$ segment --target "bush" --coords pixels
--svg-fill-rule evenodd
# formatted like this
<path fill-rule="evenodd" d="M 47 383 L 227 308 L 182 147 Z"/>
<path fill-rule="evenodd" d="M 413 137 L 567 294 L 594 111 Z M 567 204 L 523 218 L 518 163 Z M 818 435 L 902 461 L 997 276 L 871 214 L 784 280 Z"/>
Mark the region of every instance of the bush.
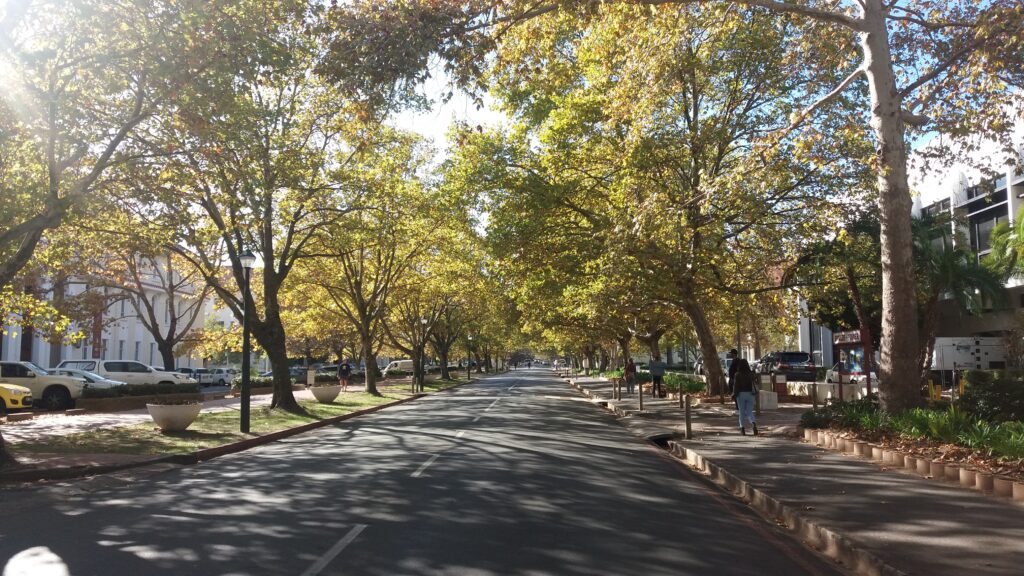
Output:
<path fill-rule="evenodd" d="M 704 392 L 706 388 L 706 384 L 702 381 L 691 378 L 683 375 L 670 373 L 665 375 L 664 379 L 664 383 L 667 390 L 673 392 L 680 392 L 688 394 L 694 394 Z"/>
<path fill-rule="evenodd" d="M 145 396 L 167 394 L 176 394 L 199 393 L 199 384 L 153 384 L 149 385 L 131 384 L 126 384 L 117 387 L 100 389 L 101 388 L 86 388 L 83 392 L 83 398 L 109 398 L 131 396 Z"/>
<path fill-rule="evenodd" d="M 959 403 L 961 409 L 977 419 L 999 422 L 1024 420 L 1024 381 L 1016 377 L 1019 371 L 1010 371 L 996 372 L 972 370 L 967 373 L 968 385 Z"/>
<path fill-rule="evenodd" d="M 274 380 L 272 376 L 255 376 L 250 378 L 250 384 L 251 388 L 268 387 L 272 387 Z M 241 389 L 241 377 L 235 377 L 231 383 L 232 389 Z"/>

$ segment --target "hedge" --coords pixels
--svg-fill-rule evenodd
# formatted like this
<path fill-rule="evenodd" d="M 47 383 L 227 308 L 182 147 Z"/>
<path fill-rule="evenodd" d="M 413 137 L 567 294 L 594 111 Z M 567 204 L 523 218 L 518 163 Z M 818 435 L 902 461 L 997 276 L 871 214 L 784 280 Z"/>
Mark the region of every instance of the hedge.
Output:
<path fill-rule="evenodd" d="M 127 384 L 110 388 L 98 388 L 88 387 L 83 390 L 82 398 L 110 398 L 128 396 L 144 396 L 168 394 L 198 393 L 200 388 L 198 384 Z"/>

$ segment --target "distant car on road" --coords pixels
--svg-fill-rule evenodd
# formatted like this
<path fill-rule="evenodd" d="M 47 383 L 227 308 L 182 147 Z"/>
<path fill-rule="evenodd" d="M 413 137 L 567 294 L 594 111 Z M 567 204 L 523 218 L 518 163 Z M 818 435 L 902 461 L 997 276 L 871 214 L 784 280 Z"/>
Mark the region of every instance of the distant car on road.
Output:
<path fill-rule="evenodd" d="M 115 388 L 126 384 L 126 382 L 110 379 L 94 373 L 78 369 L 67 368 L 48 369 L 49 374 L 68 376 L 84 379 L 88 388 L 103 389 Z"/>
<path fill-rule="evenodd" d="M 201 386 L 211 386 L 214 382 L 213 375 L 210 370 L 203 368 L 179 368 L 175 371 L 184 374 L 193 379 Z"/>
<path fill-rule="evenodd" d="M 826 372 L 826 383 L 840 383 L 840 376 L 844 383 L 858 384 L 862 382 L 866 381 L 866 375 L 862 367 L 858 364 L 854 364 L 842 362 L 838 362 Z M 878 381 L 877 375 L 872 371 L 870 374 L 870 378 L 873 383 Z"/>
<path fill-rule="evenodd" d="M 805 381 L 814 382 L 817 378 L 817 369 L 809 353 L 800 351 L 781 351 L 769 353 L 757 363 L 758 374 L 785 375 L 787 381 Z"/>
<path fill-rule="evenodd" d="M 211 385 L 225 386 L 231 383 L 236 374 L 237 371 L 229 368 L 213 368 L 209 370 L 211 375 Z"/>

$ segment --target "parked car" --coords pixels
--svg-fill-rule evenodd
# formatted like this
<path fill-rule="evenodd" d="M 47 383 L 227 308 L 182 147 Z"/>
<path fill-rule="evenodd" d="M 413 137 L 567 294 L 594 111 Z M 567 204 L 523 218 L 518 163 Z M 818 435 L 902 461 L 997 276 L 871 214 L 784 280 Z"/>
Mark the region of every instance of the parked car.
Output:
<path fill-rule="evenodd" d="M 76 399 L 80 398 L 86 385 L 83 379 L 59 375 L 52 375 L 42 368 L 30 362 L 0 361 L 0 382 L 24 386 L 30 390 L 34 398 L 38 398 L 37 404 L 51 410 L 59 410 L 72 408 Z"/>
<path fill-rule="evenodd" d="M 413 369 L 413 360 L 396 360 L 388 364 L 384 369 L 382 373 L 385 378 L 396 373 L 412 373 Z"/>
<path fill-rule="evenodd" d="M 13 384 L 0 383 L 0 414 L 15 410 L 29 409 L 33 406 L 32 394 L 30 389 L 26 387 Z"/>
<path fill-rule="evenodd" d="M 758 374 L 784 375 L 788 381 L 807 381 L 814 382 L 817 378 L 817 371 L 810 354 L 806 352 L 796 351 L 781 351 L 768 354 L 758 362 Z"/>
<path fill-rule="evenodd" d="M 70 368 L 83 370 L 94 373 L 109 379 L 121 381 L 130 384 L 148 385 L 157 384 L 195 384 L 195 380 L 182 373 L 161 371 L 136 361 L 114 360 L 64 360 L 57 365 L 56 369 Z"/>
<path fill-rule="evenodd" d="M 225 386 L 230 384 L 237 374 L 236 370 L 229 368 L 211 368 L 209 370 L 211 377 L 211 385 Z"/>
<path fill-rule="evenodd" d="M 695 361 L 693 371 L 695 375 L 704 375 L 704 363 L 702 358 L 700 358 Z"/>
<path fill-rule="evenodd" d="M 125 382 L 111 379 L 84 370 L 69 368 L 58 368 L 48 370 L 49 374 L 68 376 L 83 379 L 86 383 L 88 388 L 107 389 L 125 385 Z"/>
<path fill-rule="evenodd" d="M 186 375 L 193 379 L 201 386 L 211 386 L 214 382 L 213 375 L 210 370 L 203 368 L 179 368 L 175 371 Z"/>
<path fill-rule="evenodd" d="M 838 362 L 826 372 L 826 383 L 838 383 L 841 376 L 844 383 L 849 382 L 849 383 L 858 384 L 864 381 L 866 377 L 863 368 L 858 364 L 854 364 L 842 362 Z M 870 379 L 875 384 L 878 380 L 877 376 L 873 370 L 870 375 Z"/>

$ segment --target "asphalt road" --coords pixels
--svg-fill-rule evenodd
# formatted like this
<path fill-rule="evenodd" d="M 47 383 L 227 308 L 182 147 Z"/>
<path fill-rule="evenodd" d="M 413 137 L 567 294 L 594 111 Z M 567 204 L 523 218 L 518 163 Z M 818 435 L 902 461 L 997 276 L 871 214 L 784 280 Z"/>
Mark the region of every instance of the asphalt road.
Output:
<path fill-rule="evenodd" d="M 182 574 L 383 575 L 615 574 L 834 575 L 835 568 L 618 425 L 613 418 L 540 369 L 503 375 L 314 432 L 198 465 L 140 477 L 130 482 L 87 483 L 8 491 L 0 501 L 0 562 L 7 564 L 2 576 Z"/>

